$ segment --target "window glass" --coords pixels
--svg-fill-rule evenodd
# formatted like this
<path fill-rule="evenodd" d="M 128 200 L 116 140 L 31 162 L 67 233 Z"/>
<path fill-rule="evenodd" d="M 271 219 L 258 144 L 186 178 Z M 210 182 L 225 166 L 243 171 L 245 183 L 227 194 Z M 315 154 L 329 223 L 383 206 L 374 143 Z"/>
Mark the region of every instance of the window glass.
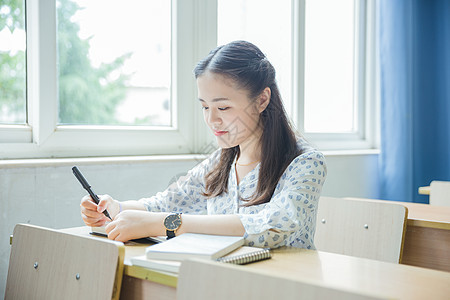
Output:
<path fill-rule="evenodd" d="M 170 1 L 164 0 L 57 0 L 58 24 L 58 60 L 59 76 L 58 80 L 59 102 L 59 124 L 110 125 L 146 125 L 171 126 L 171 95 L 170 91 L 171 77 L 171 12 Z"/>
<path fill-rule="evenodd" d="M 257 46 L 265 53 L 269 60 L 274 66 L 277 73 L 276 77 L 285 106 L 286 110 L 291 114 L 292 58 L 291 1 L 255 0 L 218 0 L 218 45 L 222 45 L 235 40 L 245 40 L 251 42 Z"/>
<path fill-rule="evenodd" d="M 353 80 L 354 72 L 354 0 L 307 0 L 305 6 L 305 65 L 304 124 L 305 132 L 314 132 L 318 133 L 353 132 L 357 130 L 356 125 L 357 109 L 353 94 L 354 84 Z"/>
<path fill-rule="evenodd" d="M 26 47 L 25 18 L 24 1 L 20 0 L 2 0 L 0 3 L 0 124 L 26 124 L 26 57 L 25 53 Z"/>

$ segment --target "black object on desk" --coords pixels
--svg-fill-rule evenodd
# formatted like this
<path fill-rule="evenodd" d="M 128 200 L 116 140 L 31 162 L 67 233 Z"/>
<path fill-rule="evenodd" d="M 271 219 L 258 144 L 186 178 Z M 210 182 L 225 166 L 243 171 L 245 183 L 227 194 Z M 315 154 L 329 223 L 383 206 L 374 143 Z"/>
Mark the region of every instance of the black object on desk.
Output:
<path fill-rule="evenodd" d="M 75 165 L 72 169 L 73 172 L 75 176 L 81 184 L 83 187 L 89 194 L 95 203 L 97 204 L 101 201 L 100 200 L 96 194 L 92 191 L 91 187 L 86 180 L 82 174 L 76 166 Z M 111 220 L 113 220 L 112 219 L 106 209 L 105 211 L 104 209 L 103 214 Z"/>

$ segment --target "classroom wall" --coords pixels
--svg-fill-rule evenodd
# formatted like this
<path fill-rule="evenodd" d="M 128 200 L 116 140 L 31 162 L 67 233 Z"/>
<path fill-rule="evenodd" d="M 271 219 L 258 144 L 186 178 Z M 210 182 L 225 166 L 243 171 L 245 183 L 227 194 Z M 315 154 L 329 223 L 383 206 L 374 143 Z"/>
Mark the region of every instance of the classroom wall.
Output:
<path fill-rule="evenodd" d="M 26 223 L 58 229 L 83 225 L 80 215 L 79 208 L 80 199 L 85 193 L 73 175 L 71 169 L 74 164 L 78 165 L 92 186 L 94 191 L 99 194 L 107 193 L 120 200 L 133 199 L 150 196 L 159 191 L 165 189 L 175 176 L 182 174 L 199 162 L 199 158 L 187 157 L 173 161 L 165 159 L 157 160 L 153 159 L 132 161 L 122 160 L 111 162 L 85 159 L 81 161 L 65 160 L 57 160 L 57 164 L 49 160 L 29 165 L 10 165 L 0 163 L 0 299 L 4 296 L 10 252 L 9 237 L 17 223 Z M 378 184 L 377 167 L 377 154 L 366 154 L 364 155 L 326 155 L 328 170 L 328 176 L 322 194 L 328 196 L 345 196 L 377 198 L 378 194 L 376 188 Z"/>

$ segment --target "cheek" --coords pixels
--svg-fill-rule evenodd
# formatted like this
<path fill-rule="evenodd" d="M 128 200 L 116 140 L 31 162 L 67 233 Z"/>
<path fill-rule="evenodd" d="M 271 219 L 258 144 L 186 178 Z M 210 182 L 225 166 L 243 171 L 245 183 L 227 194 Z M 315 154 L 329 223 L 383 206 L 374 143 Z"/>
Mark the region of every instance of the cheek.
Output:
<path fill-rule="evenodd" d="M 208 124 L 208 111 L 203 109 L 202 110 L 203 118 L 206 124 Z"/>
<path fill-rule="evenodd" d="M 237 122 L 238 126 L 242 128 L 250 131 L 254 131 L 258 125 L 259 120 L 259 116 L 258 114 L 254 114 L 250 115 L 249 114 L 245 114 L 240 117 L 239 122 Z"/>

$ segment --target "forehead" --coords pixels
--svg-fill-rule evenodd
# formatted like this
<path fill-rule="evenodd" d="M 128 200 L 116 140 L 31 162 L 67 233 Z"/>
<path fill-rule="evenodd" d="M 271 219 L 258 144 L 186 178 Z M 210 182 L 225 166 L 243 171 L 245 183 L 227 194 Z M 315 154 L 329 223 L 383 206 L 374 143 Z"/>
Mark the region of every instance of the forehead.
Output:
<path fill-rule="evenodd" d="M 230 100 L 237 97 L 247 96 L 248 92 L 244 89 L 240 88 L 239 87 L 235 80 L 223 75 L 207 71 L 203 74 L 197 78 L 198 96 L 201 100 L 208 100 L 216 98 L 229 98 Z"/>
<path fill-rule="evenodd" d="M 198 81 L 205 82 L 210 83 L 208 84 L 214 83 L 227 86 L 227 87 L 235 89 L 238 89 L 238 86 L 235 80 L 227 76 L 221 74 L 208 71 L 205 72 L 205 73 L 197 77 L 197 83 Z"/>

